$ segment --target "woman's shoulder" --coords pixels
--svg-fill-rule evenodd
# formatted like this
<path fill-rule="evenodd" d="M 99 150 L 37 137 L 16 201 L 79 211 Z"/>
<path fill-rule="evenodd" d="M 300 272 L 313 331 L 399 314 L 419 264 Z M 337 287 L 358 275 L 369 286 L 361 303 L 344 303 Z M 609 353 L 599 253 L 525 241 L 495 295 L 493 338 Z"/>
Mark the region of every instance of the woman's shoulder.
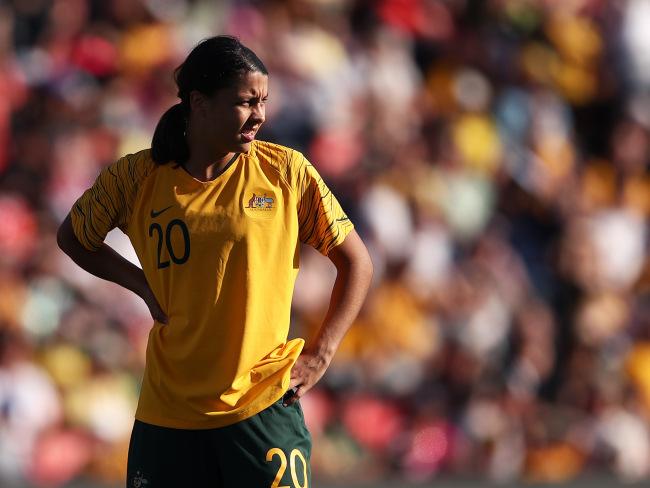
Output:
<path fill-rule="evenodd" d="M 136 152 L 128 154 L 124 156 L 132 167 L 137 170 L 145 172 L 150 172 L 158 166 L 153 159 L 151 153 L 151 148 L 147 148 Z"/>
<path fill-rule="evenodd" d="M 290 165 L 292 162 L 300 153 L 292 148 L 279 144 L 260 140 L 255 140 L 251 148 L 250 156 L 260 161 L 260 163 L 268 163 L 280 169 L 283 169 Z"/>
<path fill-rule="evenodd" d="M 151 149 L 147 148 L 133 153 L 129 153 L 122 156 L 112 165 L 112 169 L 115 176 L 130 183 L 137 183 L 141 181 L 154 171 L 157 166 L 151 156 Z"/>
<path fill-rule="evenodd" d="M 278 173 L 282 180 L 286 182 L 288 186 L 295 189 L 299 186 L 299 182 L 304 179 L 305 168 L 310 164 L 302 153 L 292 148 L 278 144 L 265 141 L 256 140 L 249 153 L 261 167 L 271 168 Z"/>

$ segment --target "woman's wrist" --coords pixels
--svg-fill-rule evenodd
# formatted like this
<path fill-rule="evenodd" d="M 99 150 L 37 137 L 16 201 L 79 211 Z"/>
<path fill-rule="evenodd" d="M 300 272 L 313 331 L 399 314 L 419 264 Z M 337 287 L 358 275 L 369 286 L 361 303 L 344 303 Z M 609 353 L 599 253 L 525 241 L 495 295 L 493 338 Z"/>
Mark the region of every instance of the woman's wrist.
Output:
<path fill-rule="evenodd" d="M 331 361 L 337 350 L 337 345 L 332 343 L 331 341 L 322 340 L 318 340 L 312 345 L 314 346 L 308 348 L 308 352 L 315 357 L 319 359 L 324 365 L 328 365 Z"/>

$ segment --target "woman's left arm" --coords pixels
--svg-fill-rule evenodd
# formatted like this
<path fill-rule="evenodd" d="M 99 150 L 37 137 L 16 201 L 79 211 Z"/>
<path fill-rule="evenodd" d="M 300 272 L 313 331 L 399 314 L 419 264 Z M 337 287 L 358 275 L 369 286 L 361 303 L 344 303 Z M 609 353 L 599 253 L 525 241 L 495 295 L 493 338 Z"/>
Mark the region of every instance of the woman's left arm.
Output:
<path fill-rule="evenodd" d="M 357 316 L 365 299 L 372 278 L 373 268 L 369 254 L 363 242 L 353 229 L 341 244 L 335 247 L 329 252 L 328 257 L 337 268 L 337 276 L 334 284 L 328 311 L 324 320 L 314 339 L 299 356 L 291 372 L 290 388 L 297 388 L 295 394 L 287 401 L 287 405 L 294 403 L 315 385 L 326 371 L 343 337 Z"/>

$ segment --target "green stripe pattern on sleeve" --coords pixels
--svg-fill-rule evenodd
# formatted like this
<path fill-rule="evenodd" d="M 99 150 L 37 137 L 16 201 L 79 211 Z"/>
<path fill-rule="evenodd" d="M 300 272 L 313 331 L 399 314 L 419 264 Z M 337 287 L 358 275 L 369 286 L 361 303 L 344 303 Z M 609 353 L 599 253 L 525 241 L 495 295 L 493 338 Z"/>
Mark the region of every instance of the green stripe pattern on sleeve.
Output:
<path fill-rule="evenodd" d="M 80 243 L 89 250 L 97 250 L 102 244 L 108 232 L 117 227 L 126 232 L 139 185 L 142 180 L 153 169 L 153 164 L 148 156 L 149 150 L 145 150 L 137 153 L 127 155 L 102 170 L 93 185 L 83 193 L 81 197 L 74 204 L 70 213 L 74 232 Z"/>
<path fill-rule="evenodd" d="M 293 159 L 292 170 L 296 172 L 293 176 L 298 197 L 298 203 L 299 237 L 301 241 L 310 245 L 324 255 L 328 254 L 333 248 L 342 243 L 346 236 L 353 230 L 354 226 L 343 210 L 341 206 L 316 169 L 301 153 L 293 152 Z"/>

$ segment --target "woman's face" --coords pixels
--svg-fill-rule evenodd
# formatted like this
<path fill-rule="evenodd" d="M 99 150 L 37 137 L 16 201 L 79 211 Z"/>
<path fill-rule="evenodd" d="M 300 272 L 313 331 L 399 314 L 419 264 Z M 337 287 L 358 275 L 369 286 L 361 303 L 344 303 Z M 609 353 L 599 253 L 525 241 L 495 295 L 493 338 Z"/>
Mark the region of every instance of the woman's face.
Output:
<path fill-rule="evenodd" d="M 230 87 L 219 90 L 209 98 L 199 94 L 196 103 L 196 108 L 192 105 L 192 112 L 198 116 L 192 118 L 198 122 L 196 132 L 211 149 L 218 153 L 225 152 L 248 152 L 250 145 L 259 129 L 265 120 L 265 106 L 268 94 L 268 76 L 259 72 L 249 72 L 239 78 L 237 83 Z M 192 132 L 195 128 L 193 123 Z"/>

